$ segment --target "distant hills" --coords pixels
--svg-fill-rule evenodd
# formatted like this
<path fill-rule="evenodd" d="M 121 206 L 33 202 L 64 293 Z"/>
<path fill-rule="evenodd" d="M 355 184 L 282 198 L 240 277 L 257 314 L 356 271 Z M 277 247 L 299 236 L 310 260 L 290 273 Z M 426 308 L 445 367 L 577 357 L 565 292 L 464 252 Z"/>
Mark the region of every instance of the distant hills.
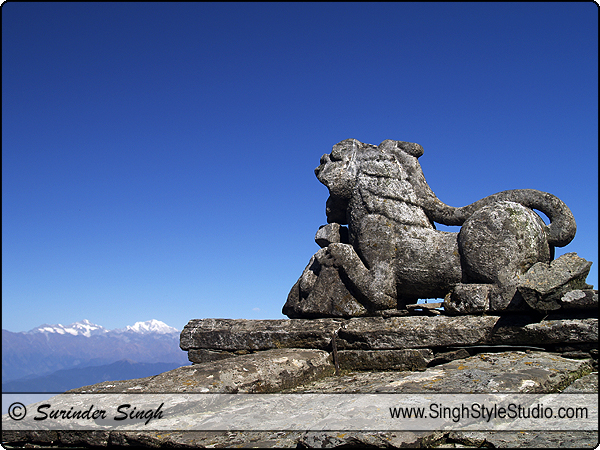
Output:
<path fill-rule="evenodd" d="M 137 323 L 122 329 L 108 330 L 87 320 L 65 326 L 44 324 L 27 332 L 15 333 L 2 329 L 2 392 L 54 392 L 66 390 L 103 381 L 136 378 L 154 375 L 184 365 L 189 365 L 187 354 L 179 348 L 179 331 L 158 320 Z"/>
<path fill-rule="evenodd" d="M 179 363 L 139 363 L 129 360 L 121 360 L 108 365 L 72 369 L 60 370 L 46 376 L 12 381 L 2 384 L 2 392 L 60 392 L 105 381 L 113 381 L 147 377 L 171 370 L 181 366 Z"/>

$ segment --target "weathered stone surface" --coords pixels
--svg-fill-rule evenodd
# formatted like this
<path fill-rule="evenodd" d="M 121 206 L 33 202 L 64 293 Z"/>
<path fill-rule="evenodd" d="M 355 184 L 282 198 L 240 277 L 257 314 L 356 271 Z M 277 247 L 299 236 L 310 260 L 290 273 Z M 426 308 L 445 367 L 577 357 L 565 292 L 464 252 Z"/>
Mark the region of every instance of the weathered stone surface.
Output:
<path fill-rule="evenodd" d="M 347 320 L 338 333 L 338 347 L 342 349 L 359 349 L 370 350 L 435 347 L 457 345 L 472 345 L 486 343 L 499 318 L 495 316 L 476 317 L 472 316 L 451 317 L 443 316 L 430 317 L 424 316 L 413 316 L 411 317 L 391 317 L 386 319 L 377 317 L 355 318 Z"/>
<path fill-rule="evenodd" d="M 357 318 L 348 320 L 338 333 L 339 339 L 338 344 L 339 348 L 373 349 L 412 348 L 491 344 L 533 345 L 578 342 L 598 342 L 598 319 L 561 319 L 532 322 L 528 317 L 466 316 L 451 317 L 439 316 L 437 317 L 395 317 L 387 319 L 377 318 Z"/>
<path fill-rule="evenodd" d="M 363 317 L 344 320 L 332 319 L 237 320 L 233 319 L 203 319 L 190 321 L 181 333 L 181 345 L 182 350 L 199 349 L 232 352 L 265 350 L 271 348 L 312 348 L 330 350 L 333 333 L 337 331 L 337 346 L 339 350 L 387 350 L 482 345 L 534 345 L 598 343 L 598 318 L 569 319 L 549 317 L 541 322 L 539 317 L 522 315 L 504 316 L 485 316 L 447 316 Z"/>
<path fill-rule="evenodd" d="M 51 446 L 144 447 L 148 448 L 165 447 L 191 448 L 208 447 L 236 447 L 321 448 L 331 446 L 362 447 L 366 445 L 392 448 L 465 446 L 478 447 L 492 445 L 499 447 L 586 447 L 597 441 L 597 432 L 534 432 L 453 432 L 428 431 L 418 432 L 320 432 L 283 431 L 269 432 L 247 431 L 225 432 L 183 431 L 64 431 L 2 431 L 3 446 Z M 557 355 L 541 352 L 506 352 L 482 354 L 415 373 L 392 371 L 372 373 L 356 372 L 341 376 L 329 376 L 282 392 L 362 393 L 463 392 L 483 393 L 498 392 L 516 392 L 529 393 L 558 391 L 576 379 L 571 385 L 576 392 L 590 392 L 588 386 L 593 386 L 593 381 L 588 381 L 589 363 L 583 360 L 568 360 Z M 256 358 L 258 354 L 237 357 L 237 360 Z M 225 360 L 205 365 L 222 366 Z M 105 385 L 98 392 L 108 392 Z M 160 381 L 153 389 L 164 385 Z M 213 368 L 204 373 L 215 373 Z M 177 416 L 168 420 L 178 421 Z M 264 353 L 274 355 L 274 351 Z"/>
<path fill-rule="evenodd" d="M 598 372 L 594 372 L 584 376 L 576 380 L 561 392 L 568 393 L 589 393 L 598 392 Z"/>
<path fill-rule="evenodd" d="M 508 320 L 504 320 L 500 319 L 496 325 L 496 330 L 490 337 L 489 342 L 493 344 L 516 344 L 541 345 L 554 344 L 598 342 L 598 318 L 580 319 L 567 319 L 545 320 L 540 322 L 523 324 L 519 322 L 519 318 L 512 318 L 512 323 Z"/>
<path fill-rule="evenodd" d="M 462 226 L 458 238 L 463 264 L 463 269 L 470 282 L 487 283 L 503 288 L 502 297 L 509 301 L 513 298 L 518 278 L 530 267 L 539 261 L 550 262 L 550 252 L 544 229 L 545 225 L 539 216 L 530 209 L 514 202 L 501 201 L 491 205 L 485 206 L 475 212 Z M 502 258 L 498 255 L 510 255 Z"/>
<path fill-rule="evenodd" d="M 584 289 L 586 290 L 576 290 L 570 291 L 563 295 L 560 301 L 563 309 L 598 309 L 598 290 Z"/>
<path fill-rule="evenodd" d="M 420 370 L 424 369 L 433 357 L 433 352 L 428 349 L 405 349 L 403 350 L 382 350 L 378 351 L 362 350 L 342 350 L 337 353 L 339 361 L 339 367 L 343 370 L 352 370 L 356 371 L 365 370 Z"/>
<path fill-rule="evenodd" d="M 309 432 L 304 434 L 299 441 L 299 448 L 411 448 L 426 448 L 438 443 L 443 442 L 445 434 L 436 430 L 431 432 L 397 432 L 393 433 L 389 432 L 370 433 L 360 432 L 342 432 L 338 433 L 324 432 Z"/>
<path fill-rule="evenodd" d="M 492 286 L 489 296 L 489 313 L 494 314 L 498 314 L 504 312 L 514 312 L 531 313 L 531 309 L 523 299 L 515 285 L 511 283 L 510 287 L 506 286 L 500 287 Z"/>
<path fill-rule="evenodd" d="M 181 332 L 180 345 L 181 349 L 185 351 L 194 348 L 234 352 L 240 350 L 256 351 L 277 348 L 293 348 L 326 349 L 330 344 L 332 335 L 342 324 L 342 320 L 330 319 L 300 320 L 295 319 L 273 320 L 218 319 L 196 319 L 190 321 Z"/>
<path fill-rule="evenodd" d="M 2 442 L 4 448 L 23 448 L 75 447 L 73 448 L 90 447 L 106 447 L 110 445 L 110 433 L 107 431 L 61 431 L 10 431 L 2 430 Z"/>
<path fill-rule="evenodd" d="M 506 311 L 515 311 L 531 312 L 531 308 L 523 299 L 521 293 L 517 291 L 511 300 L 507 301 L 499 290 L 492 285 L 486 284 L 459 284 L 444 298 L 444 313 L 451 315 L 465 315 L 469 314 L 500 313 Z M 568 290 L 564 295 L 561 290 L 554 294 L 555 299 L 551 305 L 554 309 L 577 310 L 593 310 L 598 308 L 598 290 L 586 289 Z M 561 295 L 560 301 L 555 300 Z M 566 289 L 570 289 L 567 285 Z"/>
<path fill-rule="evenodd" d="M 152 377 L 120 381 L 109 381 L 68 391 L 72 393 L 151 392 L 168 392 L 172 393 L 185 392 L 218 393 L 265 393 L 276 392 L 287 387 L 291 387 L 327 375 L 332 375 L 334 370 L 329 353 L 319 350 L 295 349 L 274 349 L 256 353 L 218 361 L 181 367 Z"/>
<path fill-rule="evenodd" d="M 444 448 L 458 448 L 465 447 L 488 448 L 546 448 L 550 449 L 559 448 L 597 448 L 598 442 L 598 433 L 593 431 L 554 432 L 550 431 L 541 432 L 529 431 L 512 432 L 508 431 L 491 431 L 487 432 L 475 431 L 468 432 L 452 432 L 447 435 L 446 439 L 447 445 L 442 445 L 435 447 Z"/>
<path fill-rule="evenodd" d="M 445 297 L 443 305 L 445 311 L 449 314 L 455 314 L 459 315 L 470 314 L 482 314 L 488 311 L 490 306 L 489 295 L 491 287 L 489 284 L 459 284 Z"/>
<path fill-rule="evenodd" d="M 266 432 L 251 431 L 221 432 L 186 431 L 162 432 L 145 431 L 141 432 L 129 431 L 75 432 L 71 431 L 63 432 L 21 432 L 3 431 L 3 441 L 18 447 L 29 445 L 42 447 L 51 446 L 64 447 L 76 445 L 83 447 L 152 448 L 164 447 L 181 448 L 330 448 L 334 447 L 349 448 L 420 448 L 427 447 L 444 441 L 447 434 L 437 431 L 411 432 L 302 432 L 288 431 Z M 31 438 L 35 434 L 37 441 Z"/>
<path fill-rule="evenodd" d="M 553 432 L 549 431 L 489 432 L 442 432 L 438 431 L 422 432 L 306 432 L 187 432 L 177 431 L 168 433 L 147 431 L 143 432 L 123 431 L 105 432 L 84 432 L 75 440 L 80 447 L 141 448 L 291 448 L 484 448 L 596 448 L 598 441 L 598 432 L 589 431 Z M 53 446 L 60 447 L 72 446 L 75 432 L 21 432 L 3 431 L 3 445 L 7 448 L 28 446 L 32 448 Z M 33 433 L 37 433 L 37 440 L 31 439 Z"/>
<path fill-rule="evenodd" d="M 585 281 L 591 267 L 592 263 L 582 258 L 578 257 L 576 253 L 567 253 L 548 264 L 541 262 L 534 264 L 524 275 L 519 282 L 518 289 L 524 299 L 531 308 L 541 311 L 549 311 L 561 309 L 561 299 L 568 291 L 591 288 Z"/>
<path fill-rule="evenodd" d="M 591 363 L 594 371 L 598 371 L 598 342 L 594 343 L 583 343 L 579 344 L 575 343 L 567 344 L 558 344 L 547 347 L 547 350 L 560 353 L 564 358 L 579 359 L 586 359 L 591 358 Z"/>
<path fill-rule="evenodd" d="M 576 229 L 572 213 L 562 201 L 550 194 L 534 190 L 516 190 L 500 192 L 465 207 L 455 208 L 442 203 L 427 185 L 418 159 L 424 152 L 419 144 L 387 140 L 376 146 L 349 139 L 335 145 L 330 153 L 322 156 L 320 165 L 315 170 L 316 177 L 329 189 L 330 196 L 326 204 L 327 224 L 317 232 L 316 241 L 323 248 L 317 252 L 292 290 L 283 309 L 284 314 L 294 318 L 337 317 L 351 317 L 376 314 L 379 310 L 400 309 L 420 298 L 443 298 L 456 286 L 464 282 L 493 284 L 495 295 L 489 301 L 491 311 L 515 310 L 514 300 L 518 277 L 537 262 L 548 263 L 550 259 L 550 246 L 564 246 L 572 240 Z M 448 225 L 463 225 L 460 233 L 436 231 L 433 221 Z M 548 227 L 534 211 L 534 207 L 553 219 Z M 341 235 L 342 225 L 348 224 L 348 241 Z M 472 304 L 477 311 L 484 306 Z"/>
<path fill-rule="evenodd" d="M 413 393 L 430 392 L 453 393 L 490 393 L 501 392 L 524 393 L 536 393 L 560 391 L 577 379 L 591 372 L 591 366 L 587 360 L 571 360 L 548 352 L 518 352 L 483 353 L 426 369 L 421 372 L 355 372 L 338 377 L 326 377 L 308 384 L 289 389 L 284 392 L 358 393 Z"/>
<path fill-rule="evenodd" d="M 341 226 L 337 223 L 331 223 L 326 225 L 321 226 L 317 232 L 315 238 L 315 242 L 322 248 L 327 246 L 332 243 L 349 243 L 348 230 L 346 227 Z"/>
<path fill-rule="evenodd" d="M 291 318 L 312 318 L 337 317 L 342 318 L 362 316 L 367 315 L 367 310 L 361 303 L 357 301 L 343 281 L 339 270 L 333 267 L 322 266 L 319 260 L 320 255 L 327 251 L 323 249 L 313 256 L 303 274 L 291 290 L 283 309 L 284 314 Z"/>
<path fill-rule="evenodd" d="M 469 352 L 465 349 L 455 350 L 446 352 L 442 352 L 435 354 L 435 356 L 428 364 L 429 366 L 433 366 L 450 362 L 455 360 L 467 358 L 470 356 Z"/>
<path fill-rule="evenodd" d="M 209 362 L 234 357 L 240 355 L 238 353 L 222 351 L 216 351 L 204 349 L 188 349 L 188 357 L 189 361 L 196 364 L 201 363 Z"/>

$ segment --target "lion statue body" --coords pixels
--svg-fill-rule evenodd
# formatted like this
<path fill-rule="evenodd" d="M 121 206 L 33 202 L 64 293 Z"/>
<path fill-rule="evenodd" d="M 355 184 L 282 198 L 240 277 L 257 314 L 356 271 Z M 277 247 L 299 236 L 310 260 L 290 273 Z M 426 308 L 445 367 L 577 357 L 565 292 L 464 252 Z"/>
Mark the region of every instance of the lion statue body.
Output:
<path fill-rule="evenodd" d="M 401 309 L 418 299 L 441 298 L 466 286 L 481 288 L 492 303 L 492 309 L 504 309 L 518 302 L 517 284 L 519 277 L 537 262 L 548 262 L 552 259 L 554 246 L 564 246 L 573 239 L 576 227 L 572 214 L 566 205 L 553 195 L 532 189 L 503 191 L 461 208 L 450 207 L 439 200 L 427 184 L 418 160 L 423 153 L 421 145 L 399 141 L 387 140 L 376 146 L 349 139 L 335 145 L 330 153 L 322 156 L 321 163 L 315 170 L 316 177 L 328 188 L 330 195 L 326 204 L 327 225 L 318 231 L 317 236 L 329 233 L 338 237 L 316 240 L 323 247 L 313 257 L 302 275 L 291 291 L 283 312 L 290 317 L 356 316 L 370 315 L 379 310 Z M 435 222 L 447 225 L 462 225 L 459 233 L 435 230 Z M 540 210 L 549 217 L 551 224 L 547 225 L 532 209 Z M 347 235 L 338 232 L 347 226 Z"/>

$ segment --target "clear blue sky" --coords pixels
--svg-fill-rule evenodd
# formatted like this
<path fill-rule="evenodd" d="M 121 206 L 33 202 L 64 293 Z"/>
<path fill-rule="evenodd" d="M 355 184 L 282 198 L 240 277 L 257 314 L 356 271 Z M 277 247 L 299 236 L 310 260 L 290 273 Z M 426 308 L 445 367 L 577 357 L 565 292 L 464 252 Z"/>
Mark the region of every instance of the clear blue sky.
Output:
<path fill-rule="evenodd" d="M 191 319 L 213 317 L 258 319 L 279 318 L 289 291 L 318 247 L 313 235 L 325 221 L 326 188 L 313 175 L 321 155 L 342 139 L 353 138 L 376 145 L 387 138 L 420 143 L 426 150 L 420 161 L 429 184 L 440 199 L 453 206 L 463 206 L 498 191 L 530 187 L 558 195 L 571 209 L 579 226 L 575 240 L 556 253 L 575 252 L 594 263 L 588 281 L 598 287 L 598 6 L 594 3 L 180 3 L 6 3 L 2 6 L 2 327 L 12 331 L 25 331 L 45 322 L 66 324 L 86 318 L 110 329 L 155 318 L 180 329 Z"/>

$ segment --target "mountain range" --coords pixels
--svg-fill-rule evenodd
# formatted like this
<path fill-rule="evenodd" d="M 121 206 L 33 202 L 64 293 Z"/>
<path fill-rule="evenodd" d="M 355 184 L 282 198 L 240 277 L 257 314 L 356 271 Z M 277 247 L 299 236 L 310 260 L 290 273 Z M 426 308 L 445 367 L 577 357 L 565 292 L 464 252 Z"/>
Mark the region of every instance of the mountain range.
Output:
<path fill-rule="evenodd" d="M 29 331 L 15 333 L 2 329 L 2 392 L 38 392 L 61 391 L 112 379 L 125 379 L 143 377 L 157 374 L 176 367 L 189 364 L 186 353 L 179 348 L 179 330 L 157 320 L 136 323 L 121 329 L 108 330 L 87 320 L 65 326 L 60 324 L 54 325 L 43 324 Z"/>

